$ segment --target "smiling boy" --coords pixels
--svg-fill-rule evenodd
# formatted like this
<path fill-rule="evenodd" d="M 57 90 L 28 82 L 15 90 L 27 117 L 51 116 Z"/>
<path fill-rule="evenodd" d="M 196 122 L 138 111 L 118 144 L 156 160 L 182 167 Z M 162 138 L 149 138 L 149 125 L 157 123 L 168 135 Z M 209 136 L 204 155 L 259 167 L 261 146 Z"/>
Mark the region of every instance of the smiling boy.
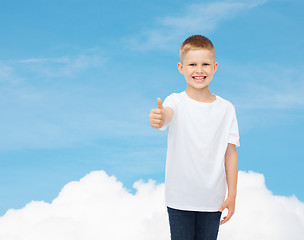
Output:
<path fill-rule="evenodd" d="M 206 37 L 199 35 L 193 35 L 185 40 L 180 49 L 180 61 L 177 68 L 184 76 L 187 83 L 187 89 L 180 93 L 174 93 L 167 97 L 162 105 L 161 98 L 157 99 L 158 108 L 151 110 L 149 118 L 152 127 L 164 130 L 169 126 L 166 168 L 165 193 L 166 203 L 169 217 L 171 240 L 196 240 L 200 239 L 217 240 L 219 225 L 228 221 L 234 213 L 237 187 L 238 161 L 236 146 L 240 145 L 237 119 L 233 104 L 217 95 L 210 93 L 209 85 L 219 65 L 215 60 L 215 51 L 212 42 Z M 222 211 L 227 208 L 229 213 L 220 221 Z M 228 194 L 226 194 L 228 186 Z"/>

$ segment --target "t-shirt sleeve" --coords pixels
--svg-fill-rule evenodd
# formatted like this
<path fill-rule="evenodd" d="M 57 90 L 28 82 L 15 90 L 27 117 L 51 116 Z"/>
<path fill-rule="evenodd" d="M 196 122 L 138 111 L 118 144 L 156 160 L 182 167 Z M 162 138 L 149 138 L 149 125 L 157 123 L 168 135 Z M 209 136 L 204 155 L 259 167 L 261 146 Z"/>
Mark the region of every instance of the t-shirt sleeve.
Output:
<path fill-rule="evenodd" d="M 164 100 L 163 105 L 165 107 L 171 107 L 173 109 L 174 113 L 172 119 L 174 116 L 177 110 L 176 95 L 174 93 L 170 95 Z M 168 123 L 166 124 L 161 128 L 159 129 L 162 130 L 166 130 L 169 124 Z M 170 120 L 172 121 L 174 119 Z"/>
<path fill-rule="evenodd" d="M 228 142 L 232 144 L 236 145 L 236 147 L 238 147 L 240 146 L 239 137 L 238 123 L 237 121 L 236 114 L 234 106 L 232 108 L 232 118 L 230 127 L 229 136 Z"/>

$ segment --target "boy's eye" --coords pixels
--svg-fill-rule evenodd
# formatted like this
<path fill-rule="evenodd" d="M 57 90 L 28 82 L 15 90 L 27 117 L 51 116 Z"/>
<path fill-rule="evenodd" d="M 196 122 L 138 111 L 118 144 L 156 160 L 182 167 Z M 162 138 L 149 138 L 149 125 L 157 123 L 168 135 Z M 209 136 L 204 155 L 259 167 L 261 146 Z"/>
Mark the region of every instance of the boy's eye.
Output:
<path fill-rule="evenodd" d="M 202 66 L 209 66 L 211 64 L 207 63 L 203 63 L 205 64 L 202 64 Z M 196 64 L 195 63 L 191 63 L 191 64 L 188 65 L 190 66 L 196 66 Z"/>

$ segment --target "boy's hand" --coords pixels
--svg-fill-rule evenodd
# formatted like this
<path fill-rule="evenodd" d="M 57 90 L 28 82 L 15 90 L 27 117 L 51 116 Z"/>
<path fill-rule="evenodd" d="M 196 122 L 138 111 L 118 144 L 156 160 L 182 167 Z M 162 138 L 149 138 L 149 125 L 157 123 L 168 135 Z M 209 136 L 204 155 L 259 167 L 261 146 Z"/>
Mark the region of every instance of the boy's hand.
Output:
<path fill-rule="evenodd" d="M 152 109 L 149 116 L 151 127 L 156 128 L 160 128 L 164 125 L 165 119 L 165 110 L 162 104 L 162 102 L 160 98 L 157 98 L 158 109 Z"/>
<path fill-rule="evenodd" d="M 225 223 L 231 218 L 234 213 L 235 209 L 235 198 L 231 197 L 231 198 L 228 197 L 219 210 L 221 212 L 223 212 L 227 207 L 228 211 L 228 214 L 223 219 L 220 223 L 220 225 L 224 224 Z"/>

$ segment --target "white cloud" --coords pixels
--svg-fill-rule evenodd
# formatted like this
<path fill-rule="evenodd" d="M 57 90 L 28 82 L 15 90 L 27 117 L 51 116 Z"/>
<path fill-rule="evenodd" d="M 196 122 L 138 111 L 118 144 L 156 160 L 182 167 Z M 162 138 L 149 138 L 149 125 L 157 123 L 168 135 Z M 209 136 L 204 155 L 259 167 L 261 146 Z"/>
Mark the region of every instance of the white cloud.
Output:
<path fill-rule="evenodd" d="M 0 62 L 0 83 L 8 83 L 8 82 L 14 85 L 19 83 L 21 80 L 21 78 L 20 77 L 16 75 L 14 68 L 9 65 L 6 64 L 2 62 Z"/>
<path fill-rule="evenodd" d="M 92 67 L 99 67 L 103 65 L 107 60 L 101 53 L 97 52 L 96 53 L 84 54 L 72 56 L 65 56 L 54 58 L 34 58 L 17 60 L 9 62 L 16 70 L 23 73 L 23 75 L 32 74 L 36 77 L 52 78 L 61 77 L 72 77 Z"/>
<path fill-rule="evenodd" d="M 271 239 L 276 240 L 290 239 L 297 240 L 303 239 L 304 231 L 304 203 L 299 201 L 295 196 L 287 197 L 274 195 L 267 188 L 266 189 L 264 175 L 252 172 L 247 173 L 243 172 L 240 172 L 239 180 L 237 206 L 236 213 L 229 224 L 223 226 L 220 233 L 220 240 L 232 239 L 239 240 L 243 239 L 250 240 L 267 240 Z"/>
<path fill-rule="evenodd" d="M 154 239 L 163 240 L 169 240 L 169 230 L 166 210 L 164 206 L 164 184 L 157 185 L 152 179 L 146 183 L 139 181 L 133 184 L 137 191 L 134 195 L 129 193 L 115 177 L 109 176 L 103 171 L 94 171 L 78 181 L 68 183 L 52 203 L 38 202 L 33 201 L 20 210 L 8 210 L 6 214 L 0 218 L 0 239 L 7 240 L 37 240 L 44 239 L 69 240 L 88 239 L 92 240 L 103 239 L 150 240 Z M 240 172 L 239 177 L 238 195 L 236 212 L 231 220 L 220 228 L 219 240 L 233 239 L 238 240 L 257 240 L 282 240 L 288 239 L 299 240 L 303 238 L 304 230 L 304 203 L 293 197 L 275 196 L 266 188 L 263 174 Z"/>
<path fill-rule="evenodd" d="M 123 39 L 131 49 L 138 50 L 153 50 L 157 49 L 166 50 L 172 49 L 172 46 L 177 46 L 179 41 L 190 34 L 198 33 L 202 33 L 204 34 L 211 31 L 216 28 L 218 24 L 227 19 L 233 18 L 237 14 L 241 12 L 258 6 L 264 4 L 267 0 L 237 0 L 233 1 L 231 0 L 219 1 L 206 3 L 194 4 L 190 5 L 185 8 L 184 13 L 182 13 L 177 16 L 166 16 L 156 20 L 157 26 L 142 30 L 140 34 L 136 36 L 130 36 Z"/>
<path fill-rule="evenodd" d="M 18 210 L 9 210 L 0 220 L 0 239 L 27 240 L 42 239 L 46 240 L 50 239 L 54 239 L 58 240 L 63 239 L 88 239 L 92 240 L 97 239 L 130 239 L 134 240 L 139 239 L 168 239 L 168 225 L 166 221 L 165 209 L 163 203 L 163 185 L 157 185 L 152 181 L 145 183 L 138 181 L 134 185 L 138 192 L 134 195 L 130 194 L 115 177 L 110 177 L 102 171 L 97 171 L 89 174 L 83 178 L 78 182 L 71 182 L 65 186 L 56 199 L 50 204 L 43 202 L 32 202 L 22 209 Z M 146 233 L 148 237 L 143 237 Z"/>

